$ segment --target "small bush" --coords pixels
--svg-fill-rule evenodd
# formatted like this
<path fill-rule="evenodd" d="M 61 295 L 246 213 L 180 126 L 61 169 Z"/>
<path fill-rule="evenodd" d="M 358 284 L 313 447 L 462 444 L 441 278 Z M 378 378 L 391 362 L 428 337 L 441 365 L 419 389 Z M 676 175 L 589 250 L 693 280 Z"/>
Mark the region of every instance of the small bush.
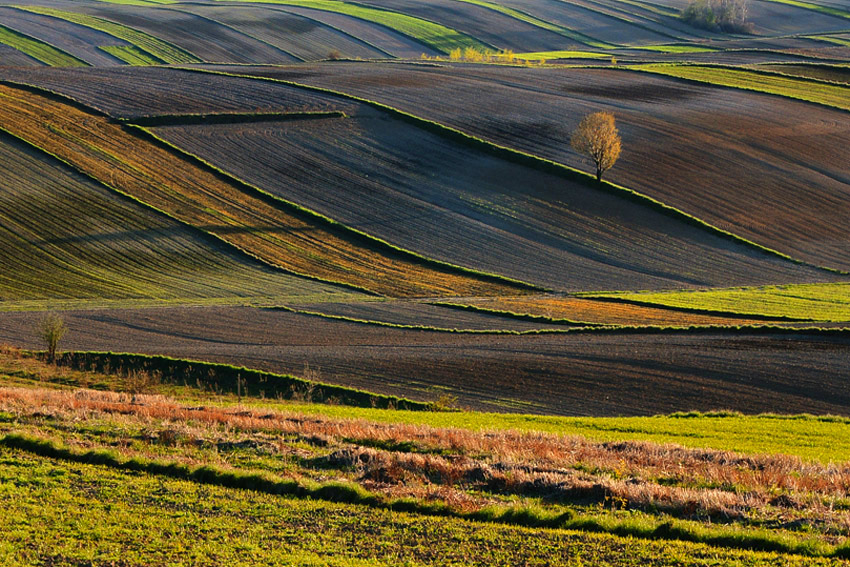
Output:
<path fill-rule="evenodd" d="M 730 33 L 752 33 L 752 24 L 747 22 L 748 12 L 748 0 L 693 0 L 682 13 L 681 19 L 691 26 L 712 31 L 718 31 Z"/>

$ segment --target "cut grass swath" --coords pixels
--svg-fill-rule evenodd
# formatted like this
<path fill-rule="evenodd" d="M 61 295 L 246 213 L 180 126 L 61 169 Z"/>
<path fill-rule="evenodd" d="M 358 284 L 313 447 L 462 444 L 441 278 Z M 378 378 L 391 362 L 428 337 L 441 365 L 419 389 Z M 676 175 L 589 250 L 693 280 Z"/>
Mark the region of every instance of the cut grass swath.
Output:
<path fill-rule="evenodd" d="M 492 46 L 487 45 L 478 40 L 443 25 L 397 12 L 335 0 L 238 0 L 253 2 L 294 6 L 344 14 L 387 27 L 412 38 L 440 52 L 447 54 L 453 49 L 470 47 L 482 50 L 489 50 Z"/>
<path fill-rule="evenodd" d="M 491 295 L 529 287 L 522 284 L 428 260 L 396 248 L 232 179 L 186 155 L 180 156 L 172 149 L 143 133 L 133 134 L 108 119 L 44 96 L 16 88 L 0 87 L 0 95 L 6 102 L 0 109 L 0 127 L 57 157 L 84 173 L 102 181 L 124 194 L 189 225 L 193 226 L 271 265 L 294 273 L 392 296 Z"/>
<path fill-rule="evenodd" d="M 203 61 L 185 50 L 148 34 L 118 23 L 102 18 L 51 8 L 31 6 L 15 6 L 19 9 L 64 20 L 103 32 L 128 42 L 155 58 L 158 63 L 198 63 Z"/>
<path fill-rule="evenodd" d="M 665 75 L 709 84 L 755 91 L 807 101 L 845 110 L 850 110 L 850 88 L 809 79 L 795 78 L 767 72 L 715 66 L 663 64 L 651 64 L 628 67 L 631 69 Z"/>
<path fill-rule="evenodd" d="M 155 58 L 146 52 L 133 45 L 127 46 L 116 46 L 99 46 L 99 49 L 119 59 L 129 65 L 155 65 L 161 63 L 160 59 Z"/>
<path fill-rule="evenodd" d="M 71 67 L 80 66 L 87 66 L 88 64 L 81 60 L 63 51 L 44 42 L 13 30 L 4 26 L 0 25 L 0 43 L 7 45 L 14 48 L 47 65 Z"/>

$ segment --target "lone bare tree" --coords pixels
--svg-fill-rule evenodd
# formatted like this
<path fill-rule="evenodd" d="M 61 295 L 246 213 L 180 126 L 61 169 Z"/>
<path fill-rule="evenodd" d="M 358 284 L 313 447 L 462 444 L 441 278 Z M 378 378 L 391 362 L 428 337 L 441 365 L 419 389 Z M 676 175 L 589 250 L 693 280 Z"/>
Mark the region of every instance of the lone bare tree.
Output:
<path fill-rule="evenodd" d="M 54 363 L 56 358 L 56 352 L 59 341 L 65 336 L 67 329 L 64 320 L 61 316 L 54 313 L 48 313 L 40 322 L 38 326 L 39 335 L 44 342 L 47 348 L 47 357 L 49 363 Z"/>
<path fill-rule="evenodd" d="M 596 167 L 596 181 L 601 181 L 604 172 L 613 167 L 621 152 L 621 139 L 616 128 L 614 115 L 607 112 L 597 112 L 585 116 L 571 135 L 571 147 L 577 152 L 590 158 Z"/>

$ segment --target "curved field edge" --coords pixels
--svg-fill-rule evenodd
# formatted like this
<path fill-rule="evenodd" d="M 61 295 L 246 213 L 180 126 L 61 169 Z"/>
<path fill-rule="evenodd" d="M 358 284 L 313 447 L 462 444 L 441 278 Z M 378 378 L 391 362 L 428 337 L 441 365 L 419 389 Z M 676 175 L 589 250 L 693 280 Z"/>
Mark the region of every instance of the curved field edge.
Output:
<path fill-rule="evenodd" d="M 183 70 L 195 72 L 208 73 L 279 83 L 308 90 L 337 96 L 365 104 L 388 113 L 395 117 L 451 140 L 479 149 L 497 157 L 542 171 L 555 174 L 579 183 L 608 192 L 645 206 L 693 226 L 706 230 L 712 234 L 768 255 L 835 274 L 847 273 L 830 267 L 819 266 L 800 260 L 722 229 L 663 202 L 623 186 L 604 180 L 599 184 L 592 175 L 566 165 L 531 154 L 493 143 L 440 123 L 420 117 L 382 103 L 336 90 L 312 86 L 286 80 L 255 76 L 250 74 L 224 72 L 208 68 L 178 67 Z"/>
<path fill-rule="evenodd" d="M 250 190 L 270 202 L 280 205 L 297 213 L 305 215 L 310 219 L 339 231 L 349 236 L 352 240 L 361 242 L 368 246 L 376 246 L 388 254 L 397 255 L 424 265 L 463 275 L 467 275 L 522 290 L 545 290 L 540 286 L 498 274 L 477 270 L 438 260 L 398 246 L 365 232 L 347 225 L 311 209 L 268 192 L 236 176 L 166 140 L 144 127 L 129 124 L 128 126 L 142 132 L 152 140 L 177 155 L 187 158 L 224 179 Z M 328 282 L 343 285 L 350 285 L 343 282 Z M 367 288 L 359 287 L 358 289 L 369 292 Z"/>
<path fill-rule="evenodd" d="M 377 290 L 389 294 L 408 293 L 417 290 L 419 295 L 423 295 L 423 290 L 429 289 L 430 293 L 424 295 L 457 295 L 459 291 L 479 288 L 483 291 L 518 289 L 540 289 L 529 285 L 498 276 L 475 272 L 462 268 L 458 268 L 419 256 L 355 231 L 341 224 L 303 208 L 277 198 L 251 185 L 246 184 L 189 155 L 176 149 L 169 144 L 159 142 L 156 137 L 139 127 L 130 127 L 129 131 L 120 130 L 126 135 L 147 144 L 154 142 L 151 146 L 168 155 L 170 159 L 181 160 L 185 167 L 195 168 L 199 175 L 213 178 L 249 199 L 254 199 L 260 205 L 276 215 L 291 218 L 293 222 L 308 224 L 327 231 L 330 236 L 346 243 L 350 250 L 344 253 L 356 256 L 369 255 L 384 262 L 389 273 L 398 272 L 389 279 L 385 276 Z M 329 273 L 320 275 L 310 271 L 314 263 L 303 255 L 290 257 L 286 255 L 286 263 L 293 264 L 288 267 L 278 264 L 281 251 L 263 240 L 262 244 L 266 247 L 266 253 L 244 248 L 245 243 L 239 244 L 230 241 L 227 235 L 205 230 L 209 235 L 238 248 L 245 254 L 285 272 L 374 294 L 376 290 L 369 288 L 377 284 L 375 268 L 371 267 L 368 278 L 366 272 L 356 273 L 346 281 L 340 280 L 338 274 L 335 278 Z M 103 116 L 102 112 L 89 110 L 86 106 L 52 93 L 45 93 L 31 87 L 14 83 L 6 83 L 13 88 L 27 92 L 35 92 L 54 104 L 68 105 L 90 116 Z M 158 211 L 199 229 L 190 218 L 181 218 L 177 215 L 125 191 L 111 184 L 104 184 L 112 189 Z M 405 277 L 398 277 L 404 273 L 398 270 L 407 265 L 415 272 L 424 271 L 432 274 L 430 283 L 410 279 L 414 274 L 409 274 Z M 122 126 L 104 117 L 102 128 L 127 128 Z M 51 150 L 46 151 L 77 169 L 78 165 L 67 161 L 77 159 L 73 157 L 64 159 Z M 448 287 L 440 293 L 440 286 L 444 287 L 448 284 L 461 286 L 448 293 Z M 12 137 L 21 138 L 17 133 L 4 128 Z M 127 183 L 138 184 L 137 180 L 127 178 Z M 435 291 L 434 286 L 438 280 L 442 282 Z M 446 280 L 445 275 L 451 275 L 455 280 Z M 36 104 L 31 96 L 27 104 Z M 162 201 L 164 196 L 157 194 L 156 198 Z M 331 272 L 341 269 L 332 267 Z M 35 137 L 47 135 L 42 132 Z M 90 176 L 92 172 L 82 171 Z M 108 142 L 114 145 L 115 139 Z M 133 170 L 139 169 L 137 164 Z M 39 146 L 31 142 L 30 145 Z"/>
<path fill-rule="evenodd" d="M 845 283 L 801 284 L 740 288 L 722 288 L 687 291 L 661 292 L 634 292 L 582 294 L 582 297 L 626 302 L 708 313 L 771 318 L 775 320 L 804 320 L 816 322 L 850 322 L 850 284 Z"/>
<path fill-rule="evenodd" d="M 782 561 L 790 566 L 835 564 L 827 560 L 777 554 L 728 550 L 695 544 L 640 540 L 598 534 L 513 527 L 374 509 L 356 505 L 270 495 L 165 477 L 37 456 L 21 450 L 4 448 L 0 478 L 10 479 L 26 470 L 23 486 L 14 490 L 30 504 L 24 507 L 14 499 L 2 524 L 16 526 L 16 538 L 3 548 L 11 567 L 61 560 L 74 563 L 116 559 L 127 565 L 166 565 L 185 560 L 187 554 L 204 563 L 239 565 L 258 564 L 362 567 L 405 564 L 414 567 L 424 565 L 494 565 L 519 555 L 532 565 L 573 565 L 592 556 L 595 566 L 612 567 L 623 565 L 623 553 L 645 565 L 695 567 L 719 564 L 758 567 Z M 180 506 L 182 521 L 175 524 L 171 513 L 148 506 L 147 501 L 165 499 Z M 422 533 L 434 537 L 427 548 L 422 549 Z M 69 491 L 67 478 L 78 480 Z M 228 544 L 210 545 L 210 540 Z M 269 544 L 259 548 L 257 540 Z"/>
<path fill-rule="evenodd" d="M 336 0 L 237 0 L 237 1 L 300 7 L 338 13 L 357 18 L 370 23 L 382 26 L 411 38 L 425 46 L 443 53 L 449 53 L 452 49 L 470 47 L 484 50 L 491 47 L 477 39 L 432 21 L 381 8 Z"/>
<path fill-rule="evenodd" d="M 89 66 L 86 62 L 42 40 L 27 35 L 7 27 L 0 25 L 0 44 L 5 44 L 49 66 Z"/>
<path fill-rule="evenodd" d="M 52 440 L 9 433 L 0 439 L 0 445 L 44 457 L 129 471 L 157 475 L 204 484 L 277 495 L 286 495 L 338 503 L 354 504 L 391 511 L 509 525 L 591 532 L 651 540 L 667 540 L 706 544 L 729 549 L 776 552 L 811 557 L 850 558 L 850 544 L 831 546 L 772 533 L 766 530 L 745 530 L 706 528 L 681 520 L 642 522 L 631 520 L 608 520 L 577 514 L 568 509 L 550 511 L 526 507 L 492 507 L 469 512 L 444 504 L 408 498 L 390 499 L 369 491 L 354 483 L 330 482 L 316 484 L 249 471 L 227 470 L 211 465 L 190 466 L 176 461 L 153 460 L 140 457 L 124 458 L 111 451 L 100 449 L 78 452 Z"/>

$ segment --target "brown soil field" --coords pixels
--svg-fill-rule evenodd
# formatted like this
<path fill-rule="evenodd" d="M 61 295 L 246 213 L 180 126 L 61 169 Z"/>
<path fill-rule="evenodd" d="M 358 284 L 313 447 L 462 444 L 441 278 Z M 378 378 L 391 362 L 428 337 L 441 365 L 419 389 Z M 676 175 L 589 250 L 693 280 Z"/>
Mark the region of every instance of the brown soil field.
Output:
<path fill-rule="evenodd" d="M 465 65 L 434 67 L 347 63 L 300 67 L 291 76 L 289 69 L 240 69 L 242 73 L 260 74 L 340 90 L 381 102 L 504 145 L 587 170 L 587 165 L 569 148 L 569 135 L 584 114 L 605 109 L 615 114 L 623 140 L 623 154 L 607 178 L 688 212 L 714 225 L 800 259 L 840 269 L 850 269 L 850 198 L 850 174 L 845 164 L 850 163 L 850 132 L 846 112 L 780 97 L 686 82 L 626 71 L 595 69 L 544 69 Z"/>
<path fill-rule="evenodd" d="M 277 122 L 154 127 L 156 135 L 252 184 L 401 247 L 443 261 L 560 290 L 641 289 L 736 285 L 816 279 L 828 276 L 729 241 L 634 202 L 548 173 L 510 162 L 431 133 L 365 105 L 347 118 Z"/>
<path fill-rule="evenodd" d="M 0 67 L 6 66 L 25 67 L 37 67 L 43 65 L 42 63 L 35 59 L 12 47 L 0 43 Z"/>
<path fill-rule="evenodd" d="M 850 355 L 850 338 L 805 335 L 689 334 L 674 333 L 645 335 L 606 333 L 546 335 L 477 335 L 392 329 L 335 321 L 278 311 L 249 308 L 173 308 L 165 309 L 67 312 L 69 332 L 60 348 L 143 352 L 237 364 L 280 372 L 310 375 L 324 381 L 431 401 L 447 390 L 459 396 L 461 404 L 483 410 L 572 415 L 644 415 L 685 410 L 731 409 L 746 412 L 850 414 L 850 401 L 845 384 Z M 0 342 L 26 347 L 39 347 L 32 330 L 42 313 L 0 313 Z"/>
<path fill-rule="evenodd" d="M 336 57 L 357 58 L 387 58 L 388 54 L 369 44 L 320 22 L 294 14 L 259 6 L 248 6 L 244 7 L 231 5 L 223 6 L 194 5 L 182 9 L 222 23 L 234 29 L 275 46 L 303 60 L 315 60 L 326 59 L 336 51 Z"/>
<path fill-rule="evenodd" d="M 656 308 L 622 303 L 601 301 L 565 296 L 529 296 L 523 297 L 479 298 L 464 299 L 461 303 L 486 309 L 582 322 L 615 325 L 686 326 L 728 326 L 765 324 L 765 322 L 741 318 L 713 316 L 661 308 Z"/>
<path fill-rule="evenodd" d="M 301 15 L 333 27 L 369 43 L 386 52 L 400 58 L 416 59 L 422 55 L 435 56 L 440 54 L 431 48 L 407 36 L 380 25 L 357 18 L 343 14 L 293 6 L 280 7 L 280 11 Z"/>
<path fill-rule="evenodd" d="M 431 0 L 424 2 L 413 0 L 365 0 L 364 4 L 380 8 L 393 10 L 436 22 L 466 34 L 499 49 L 520 52 L 532 52 L 562 49 L 579 44 L 557 33 L 533 25 L 485 7 L 453 0 Z"/>
<path fill-rule="evenodd" d="M 99 31 L 54 18 L 5 7 L 0 7 L 0 20 L 4 25 L 31 37 L 36 38 L 68 53 L 92 65 L 103 66 L 121 65 L 121 61 L 98 48 L 99 46 L 130 45 L 124 41 Z"/>
<path fill-rule="evenodd" d="M 124 67 L 113 68 L 63 68 L 3 69 L 0 78 L 30 84 L 62 94 L 116 118 L 136 118 L 154 115 L 227 113 L 232 112 L 252 113 L 273 112 L 304 112 L 349 111 L 360 106 L 341 99 L 278 84 L 264 84 L 255 80 L 223 77 L 162 67 Z"/>
<path fill-rule="evenodd" d="M 160 7 L 151 8 L 95 2 L 82 4 L 76 11 L 99 17 L 125 25 L 171 43 L 193 54 L 203 60 L 213 62 L 256 63 L 260 62 L 274 64 L 298 61 L 295 57 L 275 47 L 209 19 L 175 9 Z"/>
<path fill-rule="evenodd" d="M 64 160 L 79 170 L 180 221 L 195 227 L 273 266 L 295 273 L 365 288 L 376 293 L 394 296 L 475 295 L 501 294 L 518 287 L 428 266 L 406 254 L 396 253 L 385 246 L 353 236 L 350 232 L 325 223 L 238 185 L 135 134 L 108 119 L 24 90 L 2 86 L 0 92 L 5 104 L 0 109 L 0 127 Z"/>
<path fill-rule="evenodd" d="M 365 301 L 338 303 L 332 302 L 287 304 L 292 308 L 300 312 L 312 312 L 319 313 L 332 317 L 343 317 L 367 321 L 373 321 L 399 325 L 434 327 L 440 329 L 530 331 L 544 329 L 564 329 L 566 325 L 529 321 L 496 314 L 481 313 L 460 310 L 418 301 L 392 300 L 394 301 Z"/>

